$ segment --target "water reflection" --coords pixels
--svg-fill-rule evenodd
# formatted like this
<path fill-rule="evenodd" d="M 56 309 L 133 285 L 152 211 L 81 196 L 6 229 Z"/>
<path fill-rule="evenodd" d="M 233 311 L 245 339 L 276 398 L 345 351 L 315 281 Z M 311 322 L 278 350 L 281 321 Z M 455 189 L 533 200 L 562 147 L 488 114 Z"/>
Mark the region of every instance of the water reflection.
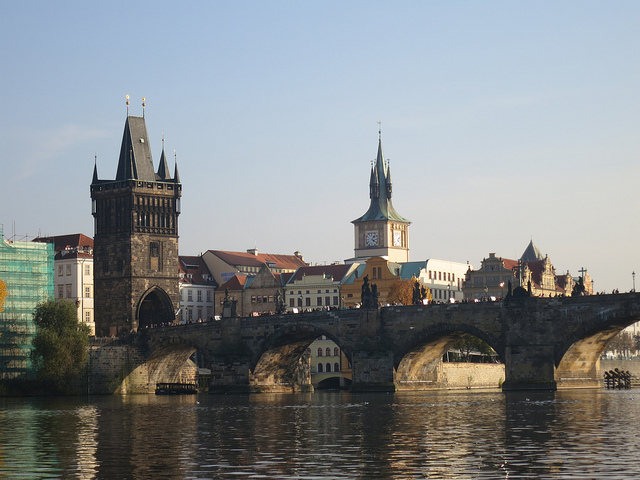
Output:
<path fill-rule="evenodd" d="M 150 396 L 38 399 L 0 399 L 0 477 L 18 475 L 28 478 L 318 478 L 350 479 L 467 478 L 481 479 L 512 478 L 634 478 L 640 475 L 637 459 L 640 452 L 635 433 L 640 426 L 640 396 L 634 391 L 587 391 L 530 393 L 457 393 L 445 392 L 386 394 L 351 394 L 344 392 L 319 392 L 314 394 L 162 397 Z"/>

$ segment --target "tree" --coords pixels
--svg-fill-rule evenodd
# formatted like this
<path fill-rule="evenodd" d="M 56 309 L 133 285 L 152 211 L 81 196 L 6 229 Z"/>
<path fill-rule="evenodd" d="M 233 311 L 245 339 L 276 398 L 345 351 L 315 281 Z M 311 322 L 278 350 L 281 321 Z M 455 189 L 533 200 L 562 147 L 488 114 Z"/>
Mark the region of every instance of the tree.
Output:
<path fill-rule="evenodd" d="M 413 303 L 415 285 L 418 284 L 422 295 L 428 300 L 432 300 L 430 289 L 421 285 L 417 279 L 414 278 L 406 280 L 397 280 L 391 284 L 387 296 L 386 303 L 393 304 L 412 305 Z"/>
<path fill-rule="evenodd" d="M 398 303 L 404 305 L 411 305 L 413 297 L 413 288 L 414 282 L 411 280 L 399 280 L 394 281 L 390 286 L 387 296 L 386 302 L 390 304 L 394 304 Z"/>
<path fill-rule="evenodd" d="M 34 348 L 31 353 L 31 359 L 38 372 L 39 378 L 44 381 L 51 382 L 60 390 L 64 390 L 71 385 L 74 379 L 82 372 L 88 361 L 88 346 L 90 330 L 86 325 L 79 324 L 75 304 L 67 300 L 49 300 L 38 305 L 34 314 L 34 322 L 37 327 L 37 333 L 32 343 Z"/>
<path fill-rule="evenodd" d="M 470 357 L 471 352 L 476 351 L 485 356 L 495 355 L 495 351 L 485 342 L 479 338 L 472 335 L 465 335 L 463 338 L 455 342 L 451 347 L 452 349 L 459 350 L 467 363 Z"/>

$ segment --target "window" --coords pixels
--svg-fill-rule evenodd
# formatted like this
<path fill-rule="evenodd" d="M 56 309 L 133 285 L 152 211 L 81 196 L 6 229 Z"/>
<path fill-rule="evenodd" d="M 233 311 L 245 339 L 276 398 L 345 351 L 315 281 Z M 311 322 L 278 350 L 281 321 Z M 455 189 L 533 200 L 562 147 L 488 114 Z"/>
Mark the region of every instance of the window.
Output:
<path fill-rule="evenodd" d="M 326 297 L 325 298 L 325 305 L 327 306 L 331 305 L 330 301 L 330 297 L 328 296 Z"/>
<path fill-rule="evenodd" d="M 376 268 L 373 268 L 373 279 L 377 279 L 377 273 Z"/>
<path fill-rule="evenodd" d="M 187 292 L 187 299 L 188 301 L 192 301 L 193 299 L 193 291 L 190 289 L 188 289 Z"/>
<path fill-rule="evenodd" d="M 64 286 L 62 285 L 58 285 L 58 298 L 63 298 L 64 294 Z"/>
<path fill-rule="evenodd" d="M 331 356 L 331 351 L 330 347 L 326 347 L 326 356 Z"/>
<path fill-rule="evenodd" d="M 206 300 L 207 302 L 211 302 L 211 290 L 207 290 L 206 293 Z"/>
<path fill-rule="evenodd" d="M 328 363 L 326 365 L 326 372 L 331 372 L 331 365 L 332 364 Z"/>
<path fill-rule="evenodd" d="M 70 285 L 66 285 L 66 296 L 67 298 L 71 298 L 72 296 L 72 286 Z"/>
<path fill-rule="evenodd" d="M 201 290 L 197 290 L 197 302 L 202 302 L 202 292 Z"/>
<path fill-rule="evenodd" d="M 432 279 L 432 272 L 430 269 L 428 272 L 429 279 Z"/>
<path fill-rule="evenodd" d="M 298 307 L 300 307 L 301 309 L 302 305 L 302 298 L 298 298 Z"/>
<path fill-rule="evenodd" d="M 308 307 L 310 307 L 311 302 L 311 298 L 310 297 L 306 297 L 305 300 L 305 305 Z"/>
<path fill-rule="evenodd" d="M 90 311 L 86 311 L 85 314 L 85 323 L 91 323 L 91 313 Z"/>
<path fill-rule="evenodd" d="M 339 372 L 340 371 L 340 367 L 339 363 L 334 363 L 334 368 L 333 366 L 334 370 L 332 371 L 336 372 Z"/>
<path fill-rule="evenodd" d="M 289 301 L 289 306 L 291 307 L 295 307 L 295 300 L 294 298 L 290 298 Z"/>
<path fill-rule="evenodd" d="M 71 275 L 71 265 L 69 264 L 70 265 L 66 265 L 66 275 L 69 276 Z"/>
<path fill-rule="evenodd" d="M 338 347 L 334 347 L 334 356 L 339 356 L 340 352 L 339 354 L 339 349 Z"/>
<path fill-rule="evenodd" d="M 84 268 L 84 275 L 90 275 L 90 265 L 85 265 Z"/>
<path fill-rule="evenodd" d="M 317 306 L 322 306 L 323 302 L 322 304 L 322 297 L 317 297 Z"/>
<path fill-rule="evenodd" d="M 193 319 L 193 310 L 192 308 L 188 308 L 187 311 L 187 318 L 190 323 Z"/>
<path fill-rule="evenodd" d="M 337 296 L 333 296 L 333 305 L 338 305 L 339 303 L 339 297 Z"/>
<path fill-rule="evenodd" d="M 320 347 L 318 347 L 317 354 L 318 358 L 319 357 L 323 356 L 323 349 Z"/>
<path fill-rule="evenodd" d="M 58 276 L 62 276 L 63 274 L 63 267 L 64 266 L 60 265 L 58 267 Z"/>
<path fill-rule="evenodd" d="M 90 298 L 91 296 L 91 287 L 89 286 L 85 286 L 84 289 L 84 294 L 85 298 Z"/>
<path fill-rule="evenodd" d="M 317 370 L 318 373 L 322 373 L 323 371 L 323 365 L 322 363 L 318 363 Z"/>
<path fill-rule="evenodd" d="M 378 278 L 380 279 L 382 278 L 381 271 L 381 267 L 378 267 Z"/>

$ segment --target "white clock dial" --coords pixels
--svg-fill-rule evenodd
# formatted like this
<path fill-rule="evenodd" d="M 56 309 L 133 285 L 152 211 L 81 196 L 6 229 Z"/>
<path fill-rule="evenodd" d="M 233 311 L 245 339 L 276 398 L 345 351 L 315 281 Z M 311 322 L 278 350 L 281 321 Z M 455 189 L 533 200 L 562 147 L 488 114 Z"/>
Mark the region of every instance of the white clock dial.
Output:
<path fill-rule="evenodd" d="M 378 241 L 378 234 L 374 232 L 369 232 L 371 233 L 367 233 L 365 238 L 367 246 L 373 246 L 377 245 Z"/>
<path fill-rule="evenodd" d="M 394 232 L 393 236 L 394 240 L 394 246 L 402 246 L 402 233 L 400 232 Z"/>

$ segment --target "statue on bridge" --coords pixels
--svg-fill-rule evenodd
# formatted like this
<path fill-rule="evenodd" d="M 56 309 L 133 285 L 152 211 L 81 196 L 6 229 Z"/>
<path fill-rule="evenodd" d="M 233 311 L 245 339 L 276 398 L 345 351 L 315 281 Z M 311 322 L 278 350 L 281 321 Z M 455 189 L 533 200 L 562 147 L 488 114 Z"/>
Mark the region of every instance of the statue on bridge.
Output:
<path fill-rule="evenodd" d="M 572 296 L 579 296 L 584 295 L 585 291 L 584 281 L 582 275 L 574 286 L 572 292 Z"/>
<path fill-rule="evenodd" d="M 375 284 L 369 285 L 369 278 L 367 274 L 363 279 L 362 291 L 361 296 L 361 302 L 362 308 L 369 309 L 378 309 L 378 298 L 379 294 L 377 290 L 377 285 Z"/>
<path fill-rule="evenodd" d="M 413 292 L 412 301 L 414 305 L 423 305 L 424 301 L 427 297 L 427 291 L 425 287 L 416 279 L 413 286 Z"/>
<path fill-rule="evenodd" d="M 274 298 L 275 304 L 276 314 L 282 314 L 286 312 L 286 308 L 283 296 L 279 289 L 276 293 Z"/>
<path fill-rule="evenodd" d="M 235 318 L 237 315 L 236 308 L 237 310 L 237 300 L 231 300 L 229 296 L 229 292 L 228 287 L 225 291 L 225 296 L 223 301 L 223 305 L 222 318 Z"/>

